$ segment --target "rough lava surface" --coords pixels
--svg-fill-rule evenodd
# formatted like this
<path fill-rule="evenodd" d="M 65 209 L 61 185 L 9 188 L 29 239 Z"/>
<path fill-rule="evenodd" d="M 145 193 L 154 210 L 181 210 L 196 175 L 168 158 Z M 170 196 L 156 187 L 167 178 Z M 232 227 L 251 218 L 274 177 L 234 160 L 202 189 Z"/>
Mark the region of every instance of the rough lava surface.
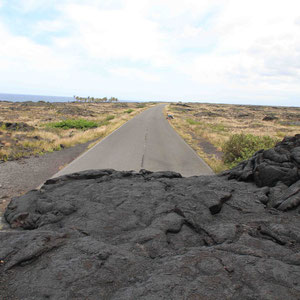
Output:
<path fill-rule="evenodd" d="M 300 135 L 292 138 L 287 138 L 273 149 L 259 152 L 253 158 L 221 176 L 205 176 L 182 178 L 180 174 L 171 172 L 120 172 L 112 170 L 91 170 L 48 180 L 41 189 L 32 191 L 21 197 L 12 200 L 4 215 L 11 229 L 0 231 L 0 299 L 92 299 L 145 299 L 149 300 L 170 299 L 237 299 L 300 299 L 300 178 L 299 174 L 300 158 Z"/>

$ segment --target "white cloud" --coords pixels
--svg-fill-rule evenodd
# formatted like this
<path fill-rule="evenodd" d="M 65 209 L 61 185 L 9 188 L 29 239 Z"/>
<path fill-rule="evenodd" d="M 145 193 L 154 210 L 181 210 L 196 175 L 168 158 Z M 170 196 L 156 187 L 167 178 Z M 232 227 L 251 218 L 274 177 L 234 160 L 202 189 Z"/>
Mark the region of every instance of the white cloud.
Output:
<path fill-rule="evenodd" d="M 184 39 L 190 38 L 194 38 L 199 37 L 199 36 L 204 30 L 203 28 L 199 27 L 198 28 L 190 25 L 186 25 L 183 29 L 182 33 L 181 33 L 180 37 Z"/>
<path fill-rule="evenodd" d="M 19 66 L 26 70 L 41 71 L 46 72 L 52 70 L 52 71 L 64 69 L 65 65 L 64 62 L 64 58 L 61 58 L 52 51 L 48 47 L 39 45 L 33 42 L 29 39 L 25 37 L 19 36 L 14 36 L 7 32 L 4 27 L 0 25 L 0 40 L 3 41 L 0 50 L 0 58 L 2 71 L 5 66 L 9 70 L 14 64 L 17 68 Z"/>
<path fill-rule="evenodd" d="M 14 8 L 22 12 L 22 13 L 26 13 L 34 11 L 40 9 L 46 9 L 46 8 L 54 5 L 54 4 L 58 2 L 58 0 L 54 0 L 50 1 L 46 0 L 9 0 L 10 3 L 10 4 L 14 6 Z"/>
<path fill-rule="evenodd" d="M 38 34 L 38 33 L 57 32 L 58 32 L 65 29 L 65 23 L 60 20 L 49 20 L 45 21 L 41 21 L 37 22 L 34 26 L 34 33 Z"/>
<path fill-rule="evenodd" d="M 0 24 L 0 39 L 2 43 L 0 50 L 0 72 L 1 76 L 0 87 L 1 92 L 21 93 L 56 94 L 64 93 L 63 91 L 59 92 L 62 88 L 64 84 L 69 78 L 71 72 L 70 67 L 70 63 L 66 57 L 61 57 L 52 50 L 45 46 L 38 45 L 26 37 L 18 36 L 14 36 L 10 33 Z"/>
<path fill-rule="evenodd" d="M 299 60 L 300 56 L 300 32 L 295 23 L 298 17 L 300 9 L 300 3 L 295 1 L 276 2 L 272 1 L 241 1 L 235 0 L 230 2 L 220 14 L 210 29 L 211 36 L 216 36 L 218 41 L 215 50 L 205 55 L 200 54 L 191 60 L 189 64 L 181 64 L 179 68 L 196 81 L 213 85 L 219 88 L 226 86 L 235 89 L 244 88 L 246 93 L 251 89 L 267 89 L 274 92 L 280 88 L 290 88 L 295 90 L 300 94 L 299 82 L 300 74 Z"/>
<path fill-rule="evenodd" d="M 148 6 L 147 7 L 149 11 L 154 11 L 158 19 L 163 18 L 167 18 L 168 20 L 184 16 L 188 18 L 184 21 L 187 22 L 202 17 L 211 12 L 212 10 L 221 9 L 226 1 L 224 0 L 185 0 L 184 2 L 180 0 L 169 0 L 159 1 L 161 0 L 143 1 L 140 2 L 147 2 Z M 151 16 L 155 18 L 155 14 Z M 137 0 L 132 2 L 137 2 Z"/>
<path fill-rule="evenodd" d="M 159 75 L 148 72 L 135 68 L 113 68 L 109 71 L 113 74 L 119 76 L 123 78 L 129 78 L 132 80 L 142 80 L 148 82 L 158 82 L 160 81 L 160 77 Z"/>
<path fill-rule="evenodd" d="M 110 59 L 128 59 L 133 61 L 144 60 L 162 61 L 166 55 L 163 50 L 163 46 L 164 35 L 158 31 L 157 24 L 144 18 L 135 12 L 126 8 L 122 10 L 103 10 L 85 5 L 68 5 L 63 8 L 64 16 L 69 22 L 73 24 L 75 34 L 69 40 L 70 45 L 78 44 L 80 40 L 80 46 L 83 47 L 90 56 L 103 60 Z M 56 41 L 60 44 L 60 38 Z"/>

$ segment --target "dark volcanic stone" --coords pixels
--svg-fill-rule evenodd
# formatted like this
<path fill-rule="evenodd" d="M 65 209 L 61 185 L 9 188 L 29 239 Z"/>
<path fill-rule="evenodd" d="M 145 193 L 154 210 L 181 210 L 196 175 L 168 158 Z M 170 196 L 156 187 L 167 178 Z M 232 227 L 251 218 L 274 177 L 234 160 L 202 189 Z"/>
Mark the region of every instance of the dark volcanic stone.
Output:
<path fill-rule="evenodd" d="M 39 190 L 34 190 L 23 196 L 12 200 L 5 213 L 5 218 L 11 226 L 10 230 L 0 231 L 0 300 L 19 299 L 25 300 L 38 299 L 113 299 L 117 300 L 136 299 L 158 300 L 163 299 L 300 299 L 300 220 L 298 210 L 300 181 L 289 187 L 280 183 L 274 188 L 258 188 L 252 183 L 229 181 L 224 177 L 206 176 L 183 178 L 178 173 L 168 172 L 153 173 L 145 170 L 138 172 L 119 172 L 112 170 L 95 170 L 77 173 L 50 180 Z M 279 210 L 266 206 L 265 197 L 269 197 Z"/>
<path fill-rule="evenodd" d="M 237 115 L 238 118 L 242 118 L 253 117 L 253 115 L 246 113 L 242 113 Z"/>
<path fill-rule="evenodd" d="M 264 117 L 263 120 L 266 121 L 271 121 L 276 120 L 279 118 L 273 115 L 268 115 Z"/>
<path fill-rule="evenodd" d="M 265 186 L 274 187 L 278 182 L 282 182 L 288 186 L 291 185 L 300 179 L 300 134 L 298 134 L 293 137 L 286 137 L 272 149 L 258 151 L 253 157 L 248 160 L 241 163 L 231 170 L 223 172 L 222 175 L 226 175 L 230 179 L 236 179 L 242 181 L 254 181 L 257 185 L 261 187 Z"/>
<path fill-rule="evenodd" d="M 5 129 L 14 131 L 18 130 L 19 131 L 33 131 L 35 129 L 34 127 L 22 122 L 17 123 L 5 122 L 0 122 L 0 127 L 3 126 L 5 127 Z"/>
<path fill-rule="evenodd" d="M 59 114 L 66 115 L 87 116 L 95 116 L 95 113 L 94 115 L 93 111 L 74 106 L 65 106 L 64 104 L 64 107 L 57 109 L 57 113 Z"/>
<path fill-rule="evenodd" d="M 194 116 L 199 117 L 207 116 L 210 117 L 218 117 L 222 116 L 221 114 L 213 112 L 207 111 L 201 111 L 203 112 L 195 113 Z"/>
<path fill-rule="evenodd" d="M 191 107 L 191 106 L 185 103 L 177 103 L 174 105 L 186 107 Z"/>

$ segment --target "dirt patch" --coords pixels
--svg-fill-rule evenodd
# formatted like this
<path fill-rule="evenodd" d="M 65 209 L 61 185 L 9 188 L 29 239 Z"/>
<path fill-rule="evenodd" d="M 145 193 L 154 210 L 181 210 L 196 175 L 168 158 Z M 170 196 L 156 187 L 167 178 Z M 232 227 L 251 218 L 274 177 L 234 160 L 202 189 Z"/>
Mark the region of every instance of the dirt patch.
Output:
<path fill-rule="evenodd" d="M 214 145 L 204 138 L 200 136 L 196 136 L 193 132 L 190 132 L 191 136 L 197 141 L 200 148 L 209 156 L 214 157 L 221 160 L 223 156 L 223 153 L 217 149 Z"/>

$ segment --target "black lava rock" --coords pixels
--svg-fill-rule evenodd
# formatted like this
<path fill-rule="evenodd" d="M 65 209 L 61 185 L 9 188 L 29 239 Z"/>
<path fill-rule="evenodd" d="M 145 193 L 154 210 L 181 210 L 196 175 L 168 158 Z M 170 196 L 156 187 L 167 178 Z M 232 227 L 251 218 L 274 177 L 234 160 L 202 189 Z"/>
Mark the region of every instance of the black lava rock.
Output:
<path fill-rule="evenodd" d="M 4 129 L 15 131 L 33 131 L 35 129 L 34 127 L 27 124 L 23 122 L 16 123 L 14 122 L 0 122 L 0 127 L 4 126 L 6 128 Z"/>
<path fill-rule="evenodd" d="M 286 137 L 272 149 L 258 151 L 253 157 L 248 160 L 241 163 L 233 169 L 223 172 L 222 175 L 228 176 L 229 179 L 236 179 L 242 181 L 253 181 L 260 187 L 266 186 L 273 187 L 279 182 L 281 182 L 289 186 L 300 180 L 300 134 L 298 134 L 293 137 Z"/>
<path fill-rule="evenodd" d="M 247 183 L 216 176 L 205 176 L 182 178 L 179 173 L 167 172 L 153 173 L 145 170 L 120 172 L 112 170 L 91 170 L 48 180 L 40 190 L 35 190 L 11 201 L 5 213 L 5 218 L 12 229 L 0 231 L 0 300 L 19 299 L 25 300 L 38 299 L 113 299 L 117 300 L 134 299 L 237 299 L 298 299 L 300 294 L 300 221 L 298 209 L 300 185 L 299 181 L 289 186 L 279 182 L 275 187 L 258 188 L 252 181 Z M 291 145 L 296 144 L 298 139 L 284 141 L 286 152 L 279 155 L 292 155 Z"/>
<path fill-rule="evenodd" d="M 278 117 L 277 117 L 273 115 L 268 115 L 264 117 L 263 120 L 264 121 L 269 121 L 278 120 Z"/>

